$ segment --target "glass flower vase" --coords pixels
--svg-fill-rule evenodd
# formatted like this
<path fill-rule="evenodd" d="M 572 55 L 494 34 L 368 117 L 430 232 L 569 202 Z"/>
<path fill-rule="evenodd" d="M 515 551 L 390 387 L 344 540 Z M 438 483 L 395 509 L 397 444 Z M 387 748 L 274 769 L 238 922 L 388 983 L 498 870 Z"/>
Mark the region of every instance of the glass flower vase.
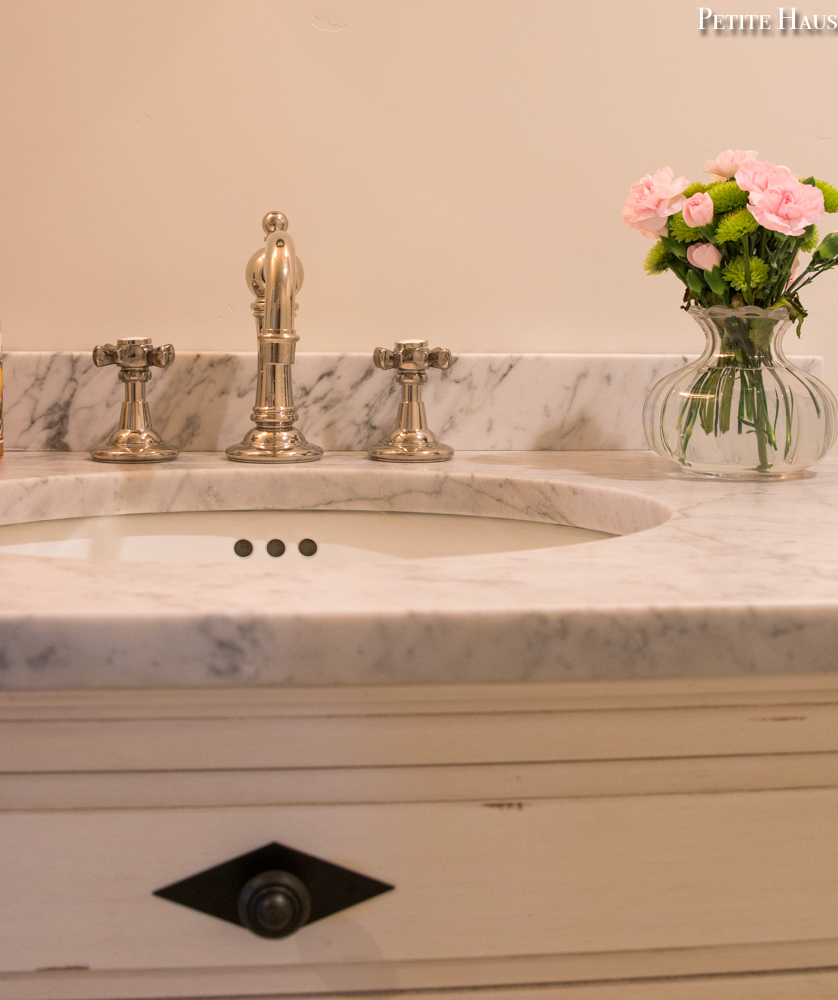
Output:
<path fill-rule="evenodd" d="M 716 306 L 705 309 L 693 307 L 689 311 L 706 333 L 706 349 L 699 359 L 656 383 L 645 402 L 643 417 L 645 434 L 651 447 L 660 455 L 692 473 L 726 479 L 778 479 L 795 477 L 823 457 L 834 443 L 838 426 L 838 401 L 825 383 L 791 363 L 782 351 L 782 339 L 792 323 L 785 307 L 768 310 L 753 306 L 734 309 Z"/>

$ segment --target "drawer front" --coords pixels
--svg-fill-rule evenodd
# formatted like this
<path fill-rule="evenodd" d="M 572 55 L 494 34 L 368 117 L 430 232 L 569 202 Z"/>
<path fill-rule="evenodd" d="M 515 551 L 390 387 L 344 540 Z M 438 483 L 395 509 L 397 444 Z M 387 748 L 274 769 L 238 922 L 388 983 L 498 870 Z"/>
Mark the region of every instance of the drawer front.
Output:
<path fill-rule="evenodd" d="M 0 970 L 25 972 L 48 968 L 163 969 L 423 960 L 664 949 L 838 938 L 838 790 L 768 792 L 489 803 L 434 803 L 0 813 Z M 305 927 L 287 939 L 266 941 L 237 926 L 152 895 L 155 890 L 274 841 L 395 885 L 393 890 Z"/>

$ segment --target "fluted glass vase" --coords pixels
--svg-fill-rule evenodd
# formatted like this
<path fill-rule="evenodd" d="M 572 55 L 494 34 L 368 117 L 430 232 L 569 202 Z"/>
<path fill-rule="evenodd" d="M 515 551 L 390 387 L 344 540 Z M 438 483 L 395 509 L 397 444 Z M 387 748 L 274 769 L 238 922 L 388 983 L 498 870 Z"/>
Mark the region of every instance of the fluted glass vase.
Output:
<path fill-rule="evenodd" d="M 688 311 L 704 330 L 707 340 L 705 351 L 698 360 L 661 380 L 652 388 L 644 407 L 644 428 L 649 445 L 660 455 L 693 473 L 727 479 L 778 479 L 796 476 L 823 457 L 834 443 L 838 426 L 838 403 L 830 389 L 819 380 L 791 363 L 782 351 L 782 339 L 792 323 L 785 308 L 766 310 L 752 306 L 735 309 L 716 306 L 705 309 L 694 307 Z"/>

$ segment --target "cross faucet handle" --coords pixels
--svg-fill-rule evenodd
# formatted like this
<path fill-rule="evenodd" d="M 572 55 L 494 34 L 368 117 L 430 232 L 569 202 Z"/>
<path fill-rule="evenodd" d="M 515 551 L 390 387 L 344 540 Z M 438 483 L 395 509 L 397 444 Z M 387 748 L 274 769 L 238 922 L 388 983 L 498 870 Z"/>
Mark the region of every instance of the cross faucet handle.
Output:
<path fill-rule="evenodd" d="M 175 360 L 175 352 L 171 343 L 154 348 L 150 338 L 125 338 L 117 341 L 116 345 L 107 344 L 96 346 L 91 354 L 96 367 L 119 366 L 118 379 L 126 386 L 118 427 L 104 443 L 90 452 L 94 460 L 112 462 L 147 462 L 172 460 L 178 455 L 177 449 L 167 446 L 152 427 L 146 393 L 146 384 L 152 377 L 149 367 L 166 368 Z"/>
<path fill-rule="evenodd" d="M 428 352 L 428 362 L 431 367 L 442 370 L 447 370 L 450 366 L 452 359 L 450 350 L 442 348 L 434 348 Z"/>
<path fill-rule="evenodd" d="M 171 365 L 175 359 L 175 351 L 172 344 L 164 344 L 156 348 L 152 348 L 147 355 L 148 359 L 153 366 L 164 369 Z"/>
<path fill-rule="evenodd" d="M 378 347 L 374 349 L 373 359 L 374 365 L 381 370 L 390 370 L 396 367 L 397 363 L 393 351 L 383 348 Z"/>
<path fill-rule="evenodd" d="M 402 387 L 402 398 L 398 412 L 396 430 L 384 441 L 369 449 L 368 453 L 374 460 L 400 462 L 431 462 L 446 461 L 454 455 L 453 449 L 439 441 L 427 424 L 421 387 L 428 381 L 427 368 L 447 369 L 453 361 L 449 349 L 438 348 L 428 349 L 428 341 L 408 340 L 397 342 L 393 350 L 376 348 L 373 358 L 376 367 L 383 370 L 396 369 L 396 382 Z"/>
<path fill-rule="evenodd" d="M 428 341 L 413 340 L 397 341 L 393 351 L 383 348 L 376 348 L 373 356 L 373 360 L 376 367 L 382 370 L 387 370 L 398 368 L 400 372 L 420 372 L 430 367 L 444 370 L 449 368 L 452 359 L 450 350 L 441 348 L 428 349 Z"/>
<path fill-rule="evenodd" d="M 118 340 L 116 345 L 109 344 L 99 345 L 94 348 L 92 357 L 95 365 L 101 367 L 115 364 L 125 369 L 142 369 L 152 365 L 159 368 L 167 368 L 175 359 L 174 345 L 166 344 L 153 348 L 151 338 L 126 338 Z"/>

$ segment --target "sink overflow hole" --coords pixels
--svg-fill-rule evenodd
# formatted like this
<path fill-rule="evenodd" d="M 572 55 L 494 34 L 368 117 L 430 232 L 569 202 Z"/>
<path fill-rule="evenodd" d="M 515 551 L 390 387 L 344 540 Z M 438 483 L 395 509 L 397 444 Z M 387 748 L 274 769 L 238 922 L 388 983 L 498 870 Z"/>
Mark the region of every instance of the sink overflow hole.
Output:
<path fill-rule="evenodd" d="M 250 556 L 253 551 L 253 545 L 248 539 L 240 539 L 234 543 L 234 551 L 237 556 L 244 558 Z M 275 557 L 282 556 L 286 550 L 285 544 L 280 539 L 272 539 L 267 544 L 267 551 L 270 556 Z M 306 557 L 313 556 L 317 551 L 317 544 L 311 539 L 304 539 L 299 543 L 298 548 L 301 554 Z"/>

